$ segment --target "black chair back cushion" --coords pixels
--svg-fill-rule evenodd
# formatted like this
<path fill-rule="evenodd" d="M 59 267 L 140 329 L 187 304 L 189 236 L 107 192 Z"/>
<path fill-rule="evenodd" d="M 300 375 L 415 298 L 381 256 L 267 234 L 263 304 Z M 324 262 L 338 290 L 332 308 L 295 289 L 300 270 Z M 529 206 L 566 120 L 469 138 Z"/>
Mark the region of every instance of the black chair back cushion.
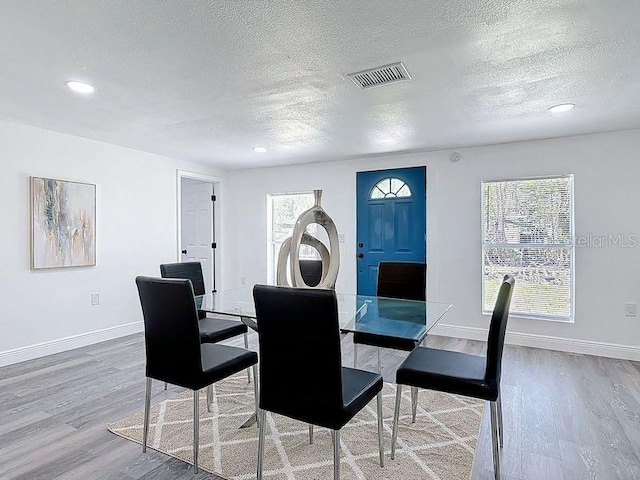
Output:
<path fill-rule="evenodd" d="M 299 260 L 302 278 L 309 287 L 313 287 L 317 286 L 320 282 L 322 278 L 322 260 Z"/>
<path fill-rule="evenodd" d="M 500 382 L 502 357 L 504 345 L 511 300 L 515 281 L 514 277 L 510 275 L 506 275 L 503 280 L 494 308 L 491 320 L 488 338 L 487 351 L 487 362 L 486 366 L 485 379 L 491 390 L 497 392 Z"/>
<path fill-rule="evenodd" d="M 146 376 L 181 386 L 187 386 L 192 378 L 199 378 L 202 374 L 202 365 L 200 345 L 200 334 L 198 326 L 198 317 L 194 299 L 194 294 L 191 282 L 185 279 L 163 279 L 139 276 L 136 280 L 144 318 L 146 357 Z"/>
<path fill-rule="evenodd" d="M 378 267 L 377 288 L 377 296 L 402 299 L 426 301 L 426 263 L 414 262 L 380 262 Z"/>
<path fill-rule="evenodd" d="M 337 303 L 334 290 L 302 289 L 256 285 L 253 290 L 259 335 L 260 408 L 308 423 L 324 426 L 327 420 L 343 415 L 342 377 L 341 356 Z"/>
<path fill-rule="evenodd" d="M 205 295 L 205 286 L 201 262 L 182 262 L 178 263 L 160 264 L 161 277 L 166 278 L 189 279 L 193 286 L 193 291 L 196 296 Z"/>

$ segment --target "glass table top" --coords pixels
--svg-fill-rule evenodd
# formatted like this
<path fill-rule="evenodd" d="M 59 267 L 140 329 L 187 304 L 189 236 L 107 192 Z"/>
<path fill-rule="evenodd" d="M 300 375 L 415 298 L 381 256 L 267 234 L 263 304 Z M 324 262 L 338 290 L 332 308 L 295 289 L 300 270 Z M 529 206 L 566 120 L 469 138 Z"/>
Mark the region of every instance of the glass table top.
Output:
<path fill-rule="evenodd" d="M 343 333 L 363 332 L 420 342 L 453 305 L 446 303 L 427 301 L 427 302 L 348 294 L 336 292 L 338 307 L 340 328 Z M 257 329 L 252 287 L 243 287 L 236 289 L 228 290 L 196 297 L 197 308 L 207 312 L 242 317 L 244 322 L 252 328 Z"/>

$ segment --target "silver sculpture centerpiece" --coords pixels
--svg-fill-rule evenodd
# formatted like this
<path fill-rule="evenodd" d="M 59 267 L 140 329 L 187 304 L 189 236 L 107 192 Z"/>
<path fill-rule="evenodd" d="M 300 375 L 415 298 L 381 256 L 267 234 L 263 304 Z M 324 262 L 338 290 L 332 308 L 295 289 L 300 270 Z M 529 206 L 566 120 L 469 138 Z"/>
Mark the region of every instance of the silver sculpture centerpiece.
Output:
<path fill-rule="evenodd" d="M 279 252 L 277 266 L 277 284 L 281 286 L 288 286 L 304 288 L 334 289 L 338 274 L 340 261 L 338 236 L 336 226 L 333 220 L 324 210 L 321 205 L 322 190 L 314 190 L 315 205 L 302 213 L 297 220 L 292 235 L 283 242 Z M 308 245 L 314 248 L 319 252 L 322 263 L 322 275 L 319 284 L 314 287 L 307 285 L 302 277 L 299 259 L 301 245 Z M 328 235 L 329 241 L 329 250 L 323 242 L 308 233 L 305 228 L 314 223 L 324 227 Z M 290 273 L 291 285 L 287 277 L 287 268 Z"/>

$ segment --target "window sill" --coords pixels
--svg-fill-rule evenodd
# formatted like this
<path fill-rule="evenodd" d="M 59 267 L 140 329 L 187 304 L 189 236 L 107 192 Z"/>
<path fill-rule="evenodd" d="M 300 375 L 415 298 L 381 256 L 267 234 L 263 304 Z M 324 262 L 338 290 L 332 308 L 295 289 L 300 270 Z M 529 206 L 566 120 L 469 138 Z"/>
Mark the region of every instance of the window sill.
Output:
<path fill-rule="evenodd" d="M 556 323 L 569 324 L 574 324 L 575 322 L 574 317 L 566 318 L 557 317 L 549 316 L 540 316 L 530 315 L 518 313 L 510 313 L 509 316 L 511 318 L 518 318 L 527 320 L 538 321 L 543 321 Z M 483 311 L 482 314 L 484 316 L 491 316 L 492 312 Z"/>

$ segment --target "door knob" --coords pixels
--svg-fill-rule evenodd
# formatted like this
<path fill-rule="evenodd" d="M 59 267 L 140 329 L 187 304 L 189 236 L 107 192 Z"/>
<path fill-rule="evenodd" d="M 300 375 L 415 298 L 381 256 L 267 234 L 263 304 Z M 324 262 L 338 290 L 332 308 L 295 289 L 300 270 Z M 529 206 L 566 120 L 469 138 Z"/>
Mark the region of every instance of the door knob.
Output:
<path fill-rule="evenodd" d="M 364 256 L 364 254 L 362 253 L 358 253 L 357 256 L 357 258 L 363 258 Z"/>
<path fill-rule="evenodd" d="M 185 255 L 187 254 L 187 250 L 185 249 L 180 252 Z"/>

